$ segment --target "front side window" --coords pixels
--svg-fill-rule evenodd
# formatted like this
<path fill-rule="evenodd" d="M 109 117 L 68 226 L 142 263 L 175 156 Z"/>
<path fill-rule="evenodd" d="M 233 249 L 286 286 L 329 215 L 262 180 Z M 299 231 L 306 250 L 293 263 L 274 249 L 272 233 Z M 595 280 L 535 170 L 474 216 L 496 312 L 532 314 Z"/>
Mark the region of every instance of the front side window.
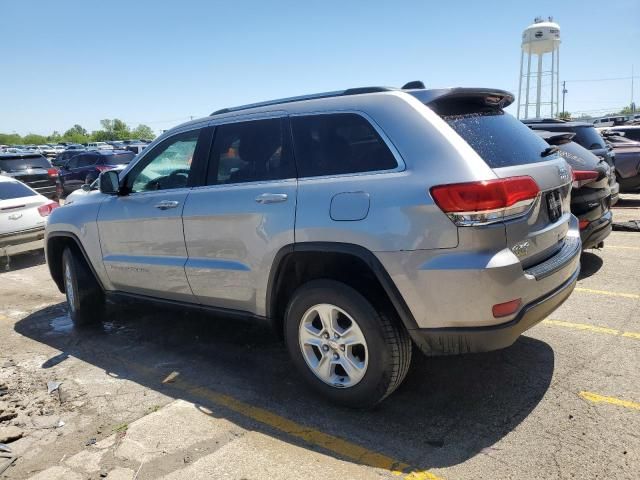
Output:
<path fill-rule="evenodd" d="M 166 140 L 156 147 L 143 159 L 141 163 L 135 166 L 127 177 L 127 186 L 131 193 L 140 192 L 172 189 L 186 187 L 200 130 L 196 130 L 179 134 Z"/>
<path fill-rule="evenodd" d="M 336 114 L 322 114 L 296 117 L 292 117 L 292 125 L 295 155 L 300 177 L 307 177 L 377 171 L 394 169 L 398 166 L 395 157 L 372 125 L 360 115 L 352 113 L 338 113 Z"/>
<path fill-rule="evenodd" d="M 207 178 L 207 185 L 241 183 L 282 179 L 295 177 L 295 172 L 292 160 L 284 140 L 284 131 L 283 127 L 284 119 L 280 118 L 275 118 L 220 125 L 216 127 L 215 137 L 209 160 L 209 168 Z"/>

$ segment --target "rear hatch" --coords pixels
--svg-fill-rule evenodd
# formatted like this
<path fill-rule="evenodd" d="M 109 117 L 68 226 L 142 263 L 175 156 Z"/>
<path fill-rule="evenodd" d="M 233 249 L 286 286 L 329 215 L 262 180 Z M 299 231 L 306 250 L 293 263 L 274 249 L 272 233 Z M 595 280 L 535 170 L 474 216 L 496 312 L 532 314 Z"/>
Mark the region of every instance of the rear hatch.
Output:
<path fill-rule="evenodd" d="M 4 156 L 0 157 L 0 171 L 5 175 L 15 178 L 28 185 L 39 193 L 46 194 L 50 193 L 55 190 L 55 179 L 56 173 L 47 159 L 39 154 L 16 154 L 9 156 Z"/>
<path fill-rule="evenodd" d="M 0 242 L 2 236 L 10 233 L 14 233 L 32 229 L 42 228 L 45 224 L 45 217 L 41 216 L 37 208 L 48 201 L 35 193 L 24 185 L 19 182 L 9 181 L 0 181 Z"/>
<path fill-rule="evenodd" d="M 514 100 L 508 92 L 465 89 L 454 89 L 451 94 L 441 96 L 427 104 L 437 113 L 474 149 L 493 171 L 498 178 L 521 177 L 532 177 L 539 189 L 539 193 L 528 208 L 517 217 L 504 220 L 506 244 L 517 256 L 525 268 L 541 263 L 556 254 L 563 248 L 571 220 L 570 205 L 571 175 L 569 167 L 557 152 L 557 147 L 551 147 L 526 126 L 512 116 L 504 112 L 503 108 Z"/>

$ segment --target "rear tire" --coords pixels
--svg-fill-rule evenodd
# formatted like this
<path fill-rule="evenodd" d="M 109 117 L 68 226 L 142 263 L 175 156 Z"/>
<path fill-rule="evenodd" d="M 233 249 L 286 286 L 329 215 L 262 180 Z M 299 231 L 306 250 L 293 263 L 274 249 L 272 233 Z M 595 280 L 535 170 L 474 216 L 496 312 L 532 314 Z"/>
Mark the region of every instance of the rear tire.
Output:
<path fill-rule="evenodd" d="M 315 280 L 303 285 L 295 291 L 285 313 L 285 338 L 288 350 L 293 362 L 307 383 L 317 392 L 334 402 L 348 407 L 361 408 L 372 407 L 390 394 L 402 383 L 410 366 L 412 351 L 412 343 L 408 333 L 395 316 L 388 311 L 379 311 L 357 291 L 345 284 L 331 280 Z"/>
<path fill-rule="evenodd" d="M 69 314 L 75 326 L 79 327 L 98 323 L 102 320 L 105 304 L 104 293 L 82 255 L 74 248 L 66 247 L 62 257 L 63 276 Z"/>

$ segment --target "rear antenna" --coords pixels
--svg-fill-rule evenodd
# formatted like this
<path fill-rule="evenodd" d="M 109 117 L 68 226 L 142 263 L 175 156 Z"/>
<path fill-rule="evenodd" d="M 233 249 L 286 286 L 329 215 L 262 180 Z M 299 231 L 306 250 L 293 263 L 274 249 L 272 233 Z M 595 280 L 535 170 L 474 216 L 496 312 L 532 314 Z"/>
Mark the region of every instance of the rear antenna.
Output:
<path fill-rule="evenodd" d="M 402 90 L 413 89 L 424 89 L 426 88 L 424 83 L 423 82 L 419 80 L 414 80 L 416 81 L 411 81 L 402 86 Z"/>

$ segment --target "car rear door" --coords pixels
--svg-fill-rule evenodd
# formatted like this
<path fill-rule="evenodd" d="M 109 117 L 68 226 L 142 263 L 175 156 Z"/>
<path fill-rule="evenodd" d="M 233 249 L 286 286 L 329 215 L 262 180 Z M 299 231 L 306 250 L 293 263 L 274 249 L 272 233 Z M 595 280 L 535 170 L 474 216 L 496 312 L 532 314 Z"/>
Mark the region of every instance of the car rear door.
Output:
<path fill-rule="evenodd" d="M 183 213 L 184 232 L 188 255 L 186 274 L 194 294 L 199 302 L 206 305 L 264 315 L 265 299 L 269 272 L 277 252 L 284 246 L 294 242 L 294 230 L 297 184 L 291 151 L 288 121 L 284 114 L 276 114 L 266 118 L 248 117 L 216 126 L 209 159 L 206 185 L 194 188 L 188 198 Z"/>
<path fill-rule="evenodd" d="M 110 197 L 102 203 L 98 216 L 98 225 L 104 265 L 110 280 L 116 289 L 126 292 L 180 301 L 194 302 L 194 298 L 186 277 L 184 268 L 187 258 L 181 215 L 193 180 L 192 164 L 194 156 L 200 155 L 202 140 L 202 127 L 191 128 L 168 137 L 149 151 L 130 169 L 121 181 L 122 195 Z M 208 142 L 204 141 L 205 148 L 208 152 Z"/>

